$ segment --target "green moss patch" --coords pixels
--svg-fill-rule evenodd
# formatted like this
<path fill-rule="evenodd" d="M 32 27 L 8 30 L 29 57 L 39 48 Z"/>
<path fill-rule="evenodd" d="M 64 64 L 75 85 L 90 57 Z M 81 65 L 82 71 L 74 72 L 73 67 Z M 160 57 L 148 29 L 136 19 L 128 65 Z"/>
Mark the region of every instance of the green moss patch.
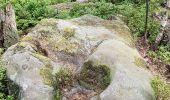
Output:
<path fill-rule="evenodd" d="M 145 61 L 141 58 L 139 57 L 135 57 L 135 61 L 134 62 L 136 66 L 145 68 L 147 65 Z"/>
<path fill-rule="evenodd" d="M 29 45 L 36 50 L 36 46 L 32 44 L 31 44 L 28 42 L 19 42 L 17 46 L 24 48 Z"/>
<path fill-rule="evenodd" d="M 46 26 L 56 26 L 57 24 L 57 20 L 52 18 L 50 19 L 42 19 L 39 24 L 39 25 Z"/>
<path fill-rule="evenodd" d="M 47 68 L 51 68 L 51 59 L 38 53 L 32 53 L 33 56 L 37 58 L 44 63 Z"/>
<path fill-rule="evenodd" d="M 40 69 L 40 75 L 42 76 L 44 84 L 51 86 L 54 84 L 53 75 L 52 74 L 52 70 L 50 68 L 44 67 Z"/>
<path fill-rule="evenodd" d="M 63 37 L 61 37 L 55 44 L 55 49 L 58 51 L 63 51 L 67 53 L 73 54 L 77 52 L 79 47 L 78 43 L 70 40 L 68 40 Z"/>
<path fill-rule="evenodd" d="M 155 77 L 154 77 L 151 83 L 153 89 L 158 100 L 170 100 L 170 85 L 167 84 L 166 81 L 165 81 L 159 77 L 157 76 Z"/>
<path fill-rule="evenodd" d="M 0 48 L 0 57 L 4 52 L 4 48 Z"/>
<path fill-rule="evenodd" d="M 98 92 L 99 92 L 105 89 L 110 84 L 111 80 L 111 74 L 110 76 L 111 72 L 110 69 L 105 65 L 96 65 L 91 61 L 89 61 L 85 63 L 81 72 L 79 76 L 78 75 L 78 79 L 80 83 L 80 85 L 81 85 L 89 89 L 92 89 Z"/>
<path fill-rule="evenodd" d="M 21 41 L 33 41 L 33 37 L 31 36 L 26 36 L 22 38 Z"/>
<path fill-rule="evenodd" d="M 67 39 L 74 36 L 75 32 L 75 29 L 67 27 L 66 26 L 63 30 L 64 32 L 63 37 L 65 37 Z"/>

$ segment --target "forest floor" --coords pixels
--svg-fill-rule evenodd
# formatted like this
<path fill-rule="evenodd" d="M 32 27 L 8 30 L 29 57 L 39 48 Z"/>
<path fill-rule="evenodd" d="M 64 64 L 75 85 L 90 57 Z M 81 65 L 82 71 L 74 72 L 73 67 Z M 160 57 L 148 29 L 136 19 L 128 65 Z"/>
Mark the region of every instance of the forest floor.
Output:
<path fill-rule="evenodd" d="M 170 79 L 169 72 L 170 74 L 170 69 L 168 69 L 170 66 L 167 65 L 163 63 L 160 59 L 154 60 L 153 57 L 150 56 L 147 52 L 151 49 L 151 45 L 149 44 L 146 45 L 143 41 L 144 41 L 143 38 L 141 38 L 137 41 L 136 46 L 139 52 L 146 62 L 147 66 L 147 67 L 151 72 L 154 76 L 155 75 L 159 76 L 167 81 L 168 84 L 170 84 Z"/>

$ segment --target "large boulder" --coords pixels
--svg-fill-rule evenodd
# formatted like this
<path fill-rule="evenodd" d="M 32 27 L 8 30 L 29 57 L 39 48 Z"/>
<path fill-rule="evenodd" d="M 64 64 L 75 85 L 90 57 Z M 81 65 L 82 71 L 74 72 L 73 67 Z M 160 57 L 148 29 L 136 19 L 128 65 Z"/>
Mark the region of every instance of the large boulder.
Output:
<path fill-rule="evenodd" d="M 128 28 L 122 21 L 115 17 L 115 20 L 104 20 L 94 16 L 86 15 L 79 18 L 69 20 L 53 19 L 45 19 L 40 22 L 29 34 L 22 38 L 20 42 L 10 47 L 3 55 L 2 60 L 7 69 L 7 75 L 12 85 L 9 86 L 10 94 L 13 91 L 18 91 L 18 93 L 15 93 L 16 97 L 22 100 L 61 100 L 59 99 L 68 100 L 99 100 L 97 99 L 106 100 L 155 100 L 154 95 L 150 83 L 152 76 L 146 68 L 145 62 L 143 60 L 136 49 L 132 40 L 132 38 Z"/>

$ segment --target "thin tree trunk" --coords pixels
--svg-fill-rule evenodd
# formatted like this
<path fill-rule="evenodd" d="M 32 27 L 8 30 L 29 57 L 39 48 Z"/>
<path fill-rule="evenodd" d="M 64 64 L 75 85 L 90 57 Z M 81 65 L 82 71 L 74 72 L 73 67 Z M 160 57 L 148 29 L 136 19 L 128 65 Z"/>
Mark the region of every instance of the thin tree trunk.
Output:
<path fill-rule="evenodd" d="M 0 48 L 4 47 L 3 46 L 4 39 L 3 34 L 3 24 L 5 19 L 4 10 L 1 10 L 0 8 Z"/>
<path fill-rule="evenodd" d="M 144 35 L 145 43 L 147 43 L 148 30 L 148 21 L 149 9 L 149 0 L 146 0 L 146 12 L 145 25 L 145 34 Z"/>

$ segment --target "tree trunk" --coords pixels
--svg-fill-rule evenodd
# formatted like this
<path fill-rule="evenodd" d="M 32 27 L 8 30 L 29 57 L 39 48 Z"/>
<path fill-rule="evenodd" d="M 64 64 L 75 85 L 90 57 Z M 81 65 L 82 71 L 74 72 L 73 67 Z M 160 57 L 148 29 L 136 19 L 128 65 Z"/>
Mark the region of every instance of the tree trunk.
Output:
<path fill-rule="evenodd" d="M 15 14 L 14 10 L 13 9 L 11 4 L 8 4 L 5 9 L 5 19 L 3 25 L 3 32 L 4 42 L 3 46 L 7 48 L 14 44 L 18 42 L 19 37 L 17 33 L 16 21 Z"/>
<path fill-rule="evenodd" d="M 146 0 L 146 12 L 145 25 L 145 29 L 144 38 L 146 44 L 147 42 L 148 31 L 147 27 L 148 29 L 148 23 L 149 11 L 149 0 Z"/>
<path fill-rule="evenodd" d="M 4 39 L 3 34 L 3 25 L 5 18 L 4 11 L 2 10 L 0 10 L 0 48 L 4 47 L 3 46 Z"/>
<path fill-rule="evenodd" d="M 166 7 L 169 8 L 170 8 L 170 0 L 167 0 L 167 4 Z"/>

